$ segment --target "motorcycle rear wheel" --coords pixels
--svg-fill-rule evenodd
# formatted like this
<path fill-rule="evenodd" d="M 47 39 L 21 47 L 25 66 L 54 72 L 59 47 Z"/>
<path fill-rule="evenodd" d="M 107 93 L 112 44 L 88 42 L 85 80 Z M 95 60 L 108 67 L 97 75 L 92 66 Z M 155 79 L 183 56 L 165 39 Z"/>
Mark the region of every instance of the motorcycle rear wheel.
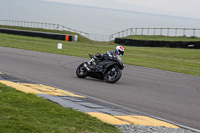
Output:
<path fill-rule="evenodd" d="M 83 78 L 87 77 L 88 72 L 84 66 L 83 67 L 84 63 L 83 63 L 79 65 L 76 70 L 76 74 L 79 78 Z"/>
<path fill-rule="evenodd" d="M 114 83 L 118 81 L 121 77 L 122 76 L 122 72 L 120 68 L 118 67 L 113 67 L 110 69 L 109 70 L 107 73 L 105 78 L 106 82 L 110 83 Z"/>

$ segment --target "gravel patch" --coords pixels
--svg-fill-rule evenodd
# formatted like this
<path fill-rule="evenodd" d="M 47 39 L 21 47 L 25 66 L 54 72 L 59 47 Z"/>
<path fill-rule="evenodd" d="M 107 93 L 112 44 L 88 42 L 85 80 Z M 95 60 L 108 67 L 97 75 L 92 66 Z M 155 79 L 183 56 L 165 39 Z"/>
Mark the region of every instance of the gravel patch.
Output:
<path fill-rule="evenodd" d="M 176 129 L 174 128 L 158 127 L 148 126 L 136 125 L 130 124 L 132 125 L 119 125 L 115 126 L 120 129 L 122 129 L 120 130 L 124 133 L 196 133 L 198 132 L 194 132 L 190 130 L 186 130 L 181 128 Z"/>

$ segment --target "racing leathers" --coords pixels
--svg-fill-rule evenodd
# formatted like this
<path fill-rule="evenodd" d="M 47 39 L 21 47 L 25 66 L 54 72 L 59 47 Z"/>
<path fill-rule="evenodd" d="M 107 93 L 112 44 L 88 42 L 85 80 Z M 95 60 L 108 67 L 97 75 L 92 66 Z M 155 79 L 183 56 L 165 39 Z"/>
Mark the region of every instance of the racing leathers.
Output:
<path fill-rule="evenodd" d="M 100 61 L 112 59 L 117 56 L 118 56 L 114 50 L 110 50 L 112 51 L 107 51 L 106 54 L 97 53 L 88 63 L 90 65 L 96 61 L 99 60 Z"/>

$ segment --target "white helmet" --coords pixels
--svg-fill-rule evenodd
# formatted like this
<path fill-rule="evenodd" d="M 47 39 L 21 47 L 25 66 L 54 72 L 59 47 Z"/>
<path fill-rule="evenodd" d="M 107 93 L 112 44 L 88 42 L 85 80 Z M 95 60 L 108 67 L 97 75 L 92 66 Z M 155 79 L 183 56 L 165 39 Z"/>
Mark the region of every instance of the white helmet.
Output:
<path fill-rule="evenodd" d="M 117 46 L 115 51 L 117 55 L 118 55 L 122 56 L 124 53 L 124 48 L 121 46 Z"/>

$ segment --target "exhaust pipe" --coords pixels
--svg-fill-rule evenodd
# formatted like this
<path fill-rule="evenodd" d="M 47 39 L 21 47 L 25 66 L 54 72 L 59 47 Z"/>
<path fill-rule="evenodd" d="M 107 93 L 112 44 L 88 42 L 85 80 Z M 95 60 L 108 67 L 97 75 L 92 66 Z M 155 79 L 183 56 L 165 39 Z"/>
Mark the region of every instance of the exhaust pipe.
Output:
<path fill-rule="evenodd" d="M 87 64 L 83 63 L 85 64 L 83 66 L 88 70 L 86 71 L 91 71 L 89 67 L 88 68 Z"/>

